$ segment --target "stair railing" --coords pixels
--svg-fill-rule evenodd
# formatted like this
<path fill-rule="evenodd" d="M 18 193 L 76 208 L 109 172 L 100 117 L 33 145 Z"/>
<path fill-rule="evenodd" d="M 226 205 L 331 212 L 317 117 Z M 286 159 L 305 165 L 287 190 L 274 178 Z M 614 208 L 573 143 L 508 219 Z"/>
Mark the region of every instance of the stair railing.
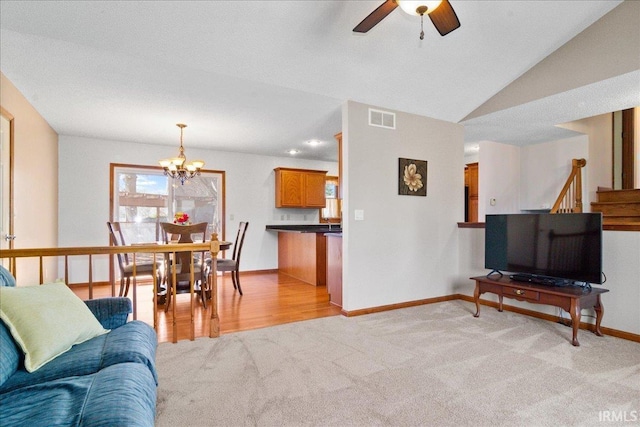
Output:
<path fill-rule="evenodd" d="M 39 282 L 44 283 L 44 258 L 52 257 L 56 259 L 62 258 L 64 263 L 64 282 L 69 286 L 70 268 L 69 257 L 75 257 L 87 258 L 89 299 L 94 299 L 93 288 L 96 284 L 93 278 L 93 263 L 94 257 L 102 255 L 112 256 L 123 253 L 133 254 L 132 261 L 134 278 L 132 292 L 133 319 L 137 319 L 138 292 L 135 278 L 136 274 L 136 254 L 153 254 L 154 260 L 159 256 L 170 253 L 174 259 L 178 252 L 191 252 L 191 283 L 195 283 L 193 259 L 193 254 L 203 252 L 210 252 L 212 259 L 216 258 L 220 250 L 220 243 L 215 232 L 211 241 L 199 243 L 175 243 L 160 245 L 139 244 L 126 246 L 43 248 L 13 249 L 0 251 L 0 261 L 7 259 L 12 272 L 18 282 L 20 278 L 16 272 L 17 263 L 23 260 L 28 264 L 37 258 L 39 266 Z M 217 309 L 217 284 L 216 263 L 212 262 L 212 272 L 208 277 L 212 297 L 210 323 L 210 338 L 219 337 L 219 319 Z M 154 330 L 158 331 L 158 320 L 157 297 L 159 285 L 154 265 L 153 284 L 153 300 Z M 194 341 L 195 337 L 194 301 L 196 296 L 192 285 L 191 288 L 191 309 L 190 339 Z M 178 328 L 176 309 L 177 304 L 173 303 L 173 342 L 177 342 Z M 116 295 L 115 283 L 111 283 L 111 297 Z M 80 267 L 82 263 L 73 262 L 73 266 Z"/>
<path fill-rule="evenodd" d="M 550 212 L 551 213 L 581 213 L 583 204 L 582 201 L 582 183 L 581 170 L 586 164 L 586 159 L 572 159 L 572 169 L 570 174 Z"/>

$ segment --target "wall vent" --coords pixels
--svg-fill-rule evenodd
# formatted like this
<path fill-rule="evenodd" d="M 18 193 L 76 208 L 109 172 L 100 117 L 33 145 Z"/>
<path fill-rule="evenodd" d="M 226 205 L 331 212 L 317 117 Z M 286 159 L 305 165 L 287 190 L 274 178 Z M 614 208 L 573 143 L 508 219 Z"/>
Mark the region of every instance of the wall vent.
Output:
<path fill-rule="evenodd" d="M 372 126 L 381 127 L 389 129 L 396 129 L 396 117 L 395 113 L 379 110 L 369 108 L 369 125 Z"/>

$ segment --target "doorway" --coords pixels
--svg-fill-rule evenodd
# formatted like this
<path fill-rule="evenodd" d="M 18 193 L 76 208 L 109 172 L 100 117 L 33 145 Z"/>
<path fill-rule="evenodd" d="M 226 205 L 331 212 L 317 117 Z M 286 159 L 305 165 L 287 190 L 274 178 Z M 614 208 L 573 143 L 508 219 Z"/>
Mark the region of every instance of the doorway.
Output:
<path fill-rule="evenodd" d="M 478 162 L 474 162 L 466 165 L 464 170 L 465 186 L 465 222 L 478 222 L 478 196 L 479 188 L 478 184 L 479 166 Z"/>
<path fill-rule="evenodd" d="M 0 207 L 0 249 L 6 250 L 13 249 L 13 241 L 14 237 L 13 230 L 13 152 L 14 130 L 14 119 L 12 115 L 4 109 L 0 107 Z M 1 262 L 3 266 L 11 271 L 16 270 L 9 263 L 9 259 L 3 258 Z"/>
<path fill-rule="evenodd" d="M 636 174 L 636 167 L 640 167 L 635 164 L 635 108 L 613 112 L 613 189 L 617 190 L 622 189 L 632 189 L 636 188 L 635 178 Z M 639 182 L 637 186 L 640 186 Z"/>

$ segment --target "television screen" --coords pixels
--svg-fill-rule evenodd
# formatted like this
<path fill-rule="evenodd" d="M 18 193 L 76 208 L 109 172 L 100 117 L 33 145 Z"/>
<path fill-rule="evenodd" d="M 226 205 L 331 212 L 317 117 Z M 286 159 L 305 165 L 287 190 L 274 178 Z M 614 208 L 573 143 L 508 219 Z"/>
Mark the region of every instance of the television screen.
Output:
<path fill-rule="evenodd" d="M 486 215 L 485 226 L 485 268 L 499 271 L 525 274 L 577 282 L 602 283 L 602 213 L 572 213 L 570 214 L 508 214 Z"/>

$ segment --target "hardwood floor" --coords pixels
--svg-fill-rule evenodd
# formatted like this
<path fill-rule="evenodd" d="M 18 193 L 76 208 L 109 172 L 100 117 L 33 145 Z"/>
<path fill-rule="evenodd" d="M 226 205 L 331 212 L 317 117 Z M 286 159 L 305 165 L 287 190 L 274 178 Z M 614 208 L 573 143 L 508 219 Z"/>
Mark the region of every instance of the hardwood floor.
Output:
<path fill-rule="evenodd" d="M 226 274 L 218 279 L 218 310 L 221 334 L 270 326 L 296 321 L 336 315 L 340 315 L 340 308 L 329 303 L 329 296 L 325 286 L 315 287 L 283 274 L 274 273 L 241 273 L 243 296 L 234 290 L 230 275 Z M 190 339 L 190 299 L 188 294 L 179 294 L 173 299 L 172 304 L 177 300 L 176 317 L 178 328 L 178 340 Z M 153 326 L 153 314 L 152 285 L 139 284 L 137 291 L 137 318 Z M 194 299 L 194 312 L 195 338 L 208 337 L 209 331 L 210 305 L 205 311 L 199 299 Z M 157 329 L 159 342 L 170 342 L 173 338 L 173 323 L 172 308 L 165 314 L 163 305 L 158 307 L 158 325 Z M 94 298 L 110 295 L 111 290 L 110 286 L 94 286 Z M 74 288 L 74 292 L 83 299 L 88 298 L 88 290 L 84 288 Z M 132 297 L 131 289 L 128 297 Z"/>

